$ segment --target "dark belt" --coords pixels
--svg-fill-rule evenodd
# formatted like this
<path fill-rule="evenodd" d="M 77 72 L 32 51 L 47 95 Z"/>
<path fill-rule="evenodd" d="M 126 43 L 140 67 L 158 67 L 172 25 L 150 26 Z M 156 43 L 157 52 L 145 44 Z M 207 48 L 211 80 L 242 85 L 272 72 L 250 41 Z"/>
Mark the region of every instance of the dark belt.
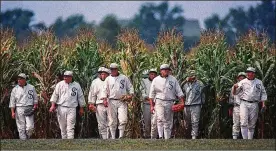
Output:
<path fill-rule="evenodd" d="M 251 103 L 257 103 L 257 101 L 250 101 L 242 99 L 242 101 L 243 101 Z"/>
<path fill-rule="evenodd" d="M 109 98 L 109 100 L 121 100 L 121 99 Z"/>
<path fill-rule="evenodd" d="M 161 99 L 159 98 L 155 98 L 163 101 L 175 101 L 175 99 L 167 100 Z"/>
<path fill-rule="evenodd" d="M 194 106 L 198 106 L 203 104 L 192 104 L 190 105 L 185 105 L 185 107 Z"/>

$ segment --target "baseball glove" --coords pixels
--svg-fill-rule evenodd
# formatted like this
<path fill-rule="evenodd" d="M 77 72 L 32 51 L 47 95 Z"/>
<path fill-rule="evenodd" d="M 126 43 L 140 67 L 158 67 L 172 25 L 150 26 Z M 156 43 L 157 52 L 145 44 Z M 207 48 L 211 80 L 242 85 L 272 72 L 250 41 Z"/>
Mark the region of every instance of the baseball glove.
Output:
<path fill-rule="evenodd" d="M 24 116 L 32 116 L 34 113 L 36 111 L 32 108 L 26 108 L 28 109 L 24 110 Z"/>
<path fill-rule="evenodd" d="M 131 102 L 132 99 L 129 99 L 128 95 L 123 95 L 120 100 L 124 102 Z"/>
<path fill-rule="evenodd" d="M 184 104 L 176 104 L 172 106 L 172 111 L 175 112 L 179 112 L 183 110 L 184 108 Z"/>

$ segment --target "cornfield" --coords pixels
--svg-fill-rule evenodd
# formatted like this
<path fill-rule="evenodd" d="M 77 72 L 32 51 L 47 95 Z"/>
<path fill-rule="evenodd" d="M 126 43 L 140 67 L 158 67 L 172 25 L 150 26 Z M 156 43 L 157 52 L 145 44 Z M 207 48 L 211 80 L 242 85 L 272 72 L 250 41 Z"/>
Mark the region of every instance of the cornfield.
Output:
<path fill-rule="evenodd" d="M 275 62 L 276 48 L 269 40 L 265 33 L 258 34 L 253 31 L 248 31 L 248 33 L 240 37 L 234 46 L 228 45 L 225 39 L 225 35 L 220 31 L 206 31 L 202 32 L 199 43 L 187 53 L 183 51 L 185 43 L 181 34 L 176 32 L 174 29 L 162 32 L 159 35 L 154 46 L 150 46 L 141 39 L 137 30 L 133 29 L 122 30 L 117 39 L 117 46 L 115 50 L 107 43 L 103 41 L 98 41 L 93 31 L 85 30 L 81 30 L 77 36 L 73 38 L 65 38 L 60 40 L 50 31 L 45 31 L 38 34 L 34 33 L 27 39 L 23 45 L 17 45 L 15 36 L 11 30 L 5 29 L 1 29 L 0 80 L 0 102 L 1 138 L 17 138 L 17 131 L 15 121 L 11 117 L 10 109 L 8 108 L 10 93 L 13 87 L 16 83 L 16 76 L 21 72 L 25 72 L 29 78 L 28 82 L 34 85 L 39 95 L 39 109 L 35 115 L 35 131 L 34 138 L 60 138 L 60 132 L 57 121 L 56 115 L 48 112 L 50 105 L 50 101 L 42 97 L 43 91 L 50 95 L 53 91 L 52 87 L 55 83 L 55 76 L 67 70 L 71 70 L 75 73 L 74 80 L 78 81 L 82 87 L 87 103 L 87 98 L 90 84 L 97 75 L 97 70 L 99 66 L 107 66 L 112 62 L 117 62 L 120 66 L 120 71 L 129 77 L 134 87 L 135 92 L 135 96 L 129 106 L 129 119 L 126 131 L 127 138 L 140 138 L 144 135 L 141 124 L 142 118 L 140 84 L 143 71 L 153 68 L 157 68 L 164 63 L 168 63 L 172 68 L 172 74 L 182 83 L 186 77 L 186 71 L 192 69 L 198 73 L 198 77 L 204 84 L 208 86 L 204 92 L 206 95 L 206 102 L 202 109 L 199 134 L 201 138 L 231 138 L 232 126 L 232 118 L 228 114 L 229 106 L 227 102 L 229 95 L 231 86 L 235 83 L 235 78 L 238 73 L 245 70 L 249 65 L 255 67 L 257 71 L 257 78 L 262 80 L 268 93 L 267 110 L 259 116 L 256 128 L 255 138 L 276 138 L 275 130 L 276 126 L 276 71 Z M 75 138 L 99 138 L 95 113 L 86 109 L 83 117 L 77 116 L 77 122 L 75 130 Z M 186 138 L 181 112 L 174 115 L 175 120 L 173 130 L 175 138 Z"/>

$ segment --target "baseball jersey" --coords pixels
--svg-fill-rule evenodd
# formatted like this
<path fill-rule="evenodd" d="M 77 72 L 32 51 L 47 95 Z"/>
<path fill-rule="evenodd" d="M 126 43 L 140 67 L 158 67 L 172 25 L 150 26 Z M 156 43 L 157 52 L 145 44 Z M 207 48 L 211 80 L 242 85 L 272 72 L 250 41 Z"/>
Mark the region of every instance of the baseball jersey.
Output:
<path fill-rule="evenodd" d="M 12 108 L 16 107 L 17 106 L 28 106 L 36 104 L 38 104 L 38 100 L 36 91 L 33 85 L 29 84 L 27 84 L 23 87 L 16 85 L 12 90 L 10 100 L 9 107 Z"/>
<path fill-rule="evenodd" d="M 172 101 L 176 99 L 176 95 L 177 97 L 181 97 L 184 95 L 178 82 L 174 76 L 168 75 L 168 77 L 161 77 L 160 75 L 153 79 L 153 80 L 151 85 L 149 94 L 149 98 L 154 99 L 154 98 L 164 100 L 172 100 Z"/>
<path fill-rule="evenodd" d="M 231 91 L 229 99 L 229 103 L 231 104 L 235 104 L 240 105 L 241 99 L 240 101 L 240 97 L 241 93 L 238 92 L 237 94 L 233 95 L 233 93 L 234 85 L 231 89 Z"/>
<path fill-rule="evenodd" d="M 153 82 L 148 79 L 150 78 L 144 78 L 146 79 L 142 79 L 141 84 L 141 90 L 143 99 L 147 98 L 148 96 L 149 98 L 150 87 L 152 83 Z"/>
<path fill-rule="evenodd" d="M 123 95 L 130 94 L 134 94 L 134 90 L 132 85 L 130 81 L 125 75 L 120 74 L 117 76 L 111 76 L 111 75 L 106 78 L 104 86 L 104 91 L 103 95 L 105 98 L 116 99 L 121 99 Z"/>
<path fill-rule="evenodd" d="M 103 81 L 99 78 L 95 78 L 97 79 L 93 80 L 89 91 L 88 99 L 88 103 L 91 104 L 98 104 L 103 103 L 103 99 L 102 101 L 103 95 L 104 85 L 104 81 Z"/>
<path fill-rule="evenodd" d="M 66 83 L 63 79 L 63 81 L 61 81 L 57 84 L 50 100 L 50 102 L 53 102 L 59 105 L 67 107 L 77 107 L 78 105 L 81 107 L 85 106 L 85 102 L 83 93 L 79 83 L 75 82 L 69 83 L 70 84 Z"/>
<path fill-rule="evenodd" d="M 190 82 L 185 83 L 183 87 L 184 97 L 185 95 L 185 105 L 195 105 L 204 104 L 205 102 L 205 95 L 202 91 L 203 87 L 203 83 L 201 81 L 197 80 L 196 81 L 192 83 Z"/>
<path fill-rule="evenodd" d="M 262 81 L 256 78 L 254 80 L 250 80 L 246 78 L 245 78 L 238 83 L 238 87 L 237 91 L 240 96 L 240 97 L 242 100 L 253 101 L 263 101 L 267 100 L 267 94 L 262 82 Z"/>

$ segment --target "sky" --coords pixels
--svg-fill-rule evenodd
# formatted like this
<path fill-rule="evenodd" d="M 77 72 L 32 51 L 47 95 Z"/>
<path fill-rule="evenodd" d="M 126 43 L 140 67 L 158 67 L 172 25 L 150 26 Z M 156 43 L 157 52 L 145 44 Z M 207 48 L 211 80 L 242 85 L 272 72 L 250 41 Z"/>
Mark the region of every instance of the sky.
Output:
<path fill-rule="evenodd" d="M 159 4 L 162 1 L 1 1 L 1 12 L 11 9 L 17 8 L 21 8 L 31 10 L 35 13 L 34 19 L 32 23 L 44 22 L 48 26 L 54 22 L 60 16 L 64 19 L 71 15 L 76 14 L 83 14 L 87 22 L 91 22 L 94 21 L 98 23 L 108 14 L 114 14 L 120 19 L 129 19 L 139 12 L 139 9 L 142 4 L 148 2 Z M 200 23 L 201 28 L 204 28 L 204 19 L 211 16 L 212 14 L 216 13 L 223 17 L 228 13 L 230 8 L 242 7 L 247 9 L 251 6 L 256 6 L 261 1 L 169 1 L 169 6 L 179 5 L 183 8 L 184 12 L 183 14 L 185 18 L 190 19 L 198 19 Z"/>

